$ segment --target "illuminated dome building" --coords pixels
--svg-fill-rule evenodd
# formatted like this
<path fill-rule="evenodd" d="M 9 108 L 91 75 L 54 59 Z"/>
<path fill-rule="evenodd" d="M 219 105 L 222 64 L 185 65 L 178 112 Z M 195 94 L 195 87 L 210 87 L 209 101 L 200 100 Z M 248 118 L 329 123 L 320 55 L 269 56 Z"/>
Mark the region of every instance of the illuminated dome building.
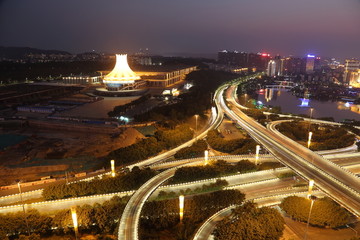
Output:
<path fill-rule="evenodd" d="M 127 59 L 127 54 L 116 54 L 116 62 L 115 66 L 111 72 L 106 75 L 103 79 L 103 84 L 104 82 L 106 88 L 98 88 L 96 92 L 100 95 L 111 96 L 120 96 L 139 95 L 146 91 L 145 86 L 146 88 L 146 81 L 142 80 L 140 76 L 139 76 L 129 67 Z"/>

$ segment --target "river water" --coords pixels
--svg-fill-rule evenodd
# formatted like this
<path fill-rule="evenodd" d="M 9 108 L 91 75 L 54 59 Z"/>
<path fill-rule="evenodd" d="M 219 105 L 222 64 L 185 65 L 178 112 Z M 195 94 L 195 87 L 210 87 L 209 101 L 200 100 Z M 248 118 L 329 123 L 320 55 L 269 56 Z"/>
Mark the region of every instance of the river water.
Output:
<path fill-rule="evenodd" d="M 354 119 L 360 121 L 360 105 L 339 101 L 331 101 L 305 100 L 292 95 L 292 93 L 285 90 L 265 89 L 267 90 L 260 90 L 258 93 L 258 101 L 260 101 L 266 105 L 276 106 L 280 106 L 283 113 L 301 114 L 305 114 L 310 115 L 310 108 L 314 108 L 312 116 L 315 118 L 328 117 L 332 117 L 338 122 L 342 121 L 345 119 Z"/>

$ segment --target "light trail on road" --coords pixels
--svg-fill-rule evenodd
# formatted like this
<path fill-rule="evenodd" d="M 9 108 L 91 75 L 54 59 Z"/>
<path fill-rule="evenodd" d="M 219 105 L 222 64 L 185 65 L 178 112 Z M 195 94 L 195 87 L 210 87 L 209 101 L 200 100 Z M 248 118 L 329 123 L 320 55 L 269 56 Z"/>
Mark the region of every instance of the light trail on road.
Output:
<path fill-rule="evenodd" d="M 262 126 L 253 119 L 249 117 L 236 107 L 236 102 L 234 99 L 234 85 L 228 89 L 228 96 L 232 96 L 231 98 L 227 97 L 228 103 L 231 107 L 228 107 L 223 98 L 218 99 L 225 114 L 235 121 L 240 125 L 255 139 L 265 147 L 284 164 L 306 179 L 314 179 L 317 186 L 323 191 L 356 215 L 360 217 L 360 180 L 353 174 L 334 164 L 291 140 L 280 137 Z"/>

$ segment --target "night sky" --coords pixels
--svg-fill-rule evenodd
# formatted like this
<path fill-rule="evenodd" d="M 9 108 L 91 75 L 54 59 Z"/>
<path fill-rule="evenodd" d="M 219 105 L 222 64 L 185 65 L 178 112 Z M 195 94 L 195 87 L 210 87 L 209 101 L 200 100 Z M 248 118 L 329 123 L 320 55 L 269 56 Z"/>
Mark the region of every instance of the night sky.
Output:
<path fill-rule="evenodd" d="M 220 50 L 226 49 L 253 52 L 266 51 L 274 54 L 303 56 L 308 53 L 312 53 L 323 56 L 343 58 L 360 57 L 360 0 L 0 0 L 0 46 L 25 46 L 46 49 L 56 49 L 78 53 L 92 50 L 110 52 L 133 52 L 139 49 L 148 47 L 154 53 L 215 53 Z"/>

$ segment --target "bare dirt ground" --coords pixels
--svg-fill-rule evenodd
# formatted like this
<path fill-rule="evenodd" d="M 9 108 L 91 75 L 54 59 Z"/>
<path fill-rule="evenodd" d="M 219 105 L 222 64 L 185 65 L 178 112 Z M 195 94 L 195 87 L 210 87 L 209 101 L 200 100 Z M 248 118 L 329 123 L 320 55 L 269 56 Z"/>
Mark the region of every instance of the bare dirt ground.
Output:
<path fill-rule="evenodd" d="M 29 138 L 17 145 L 4 150 L 0 155 L 0 185 L 6 185 L 11 184 L 20 179 L 29 181 L 38 179 L 42 176 L 46 176 L 46 172 L 63 171 L 68 170 L 69 162 L 63 164 L 58 161 L 54 161 L 55 166 L 47 159 L 56 159 L 75 158 L 80 156 L 101 157 L 105 156 L 110 152 L 116 149 L 130 145 L 144 136 L 136 130 L 132 128 L 125 129 L 118 137 L 113 137 L 109 134 L 100 134 L 77 132 L 48 130 L 42 129 L 33 129 L 27 128 L 27 129 L 9 132 L 6 133 L 25 135 Z M 42 159 L 35 162 L 34 159 Z"/>
<path fill-rule="evenodd" d="M 224 120 L 221 124 L 218 129 L 226 140 L 230 140 L 234 139 L 245 138 L 247 137 L 247 134 L 241 130 L 236 127 L 230 120 L 224 119 Z"/>

